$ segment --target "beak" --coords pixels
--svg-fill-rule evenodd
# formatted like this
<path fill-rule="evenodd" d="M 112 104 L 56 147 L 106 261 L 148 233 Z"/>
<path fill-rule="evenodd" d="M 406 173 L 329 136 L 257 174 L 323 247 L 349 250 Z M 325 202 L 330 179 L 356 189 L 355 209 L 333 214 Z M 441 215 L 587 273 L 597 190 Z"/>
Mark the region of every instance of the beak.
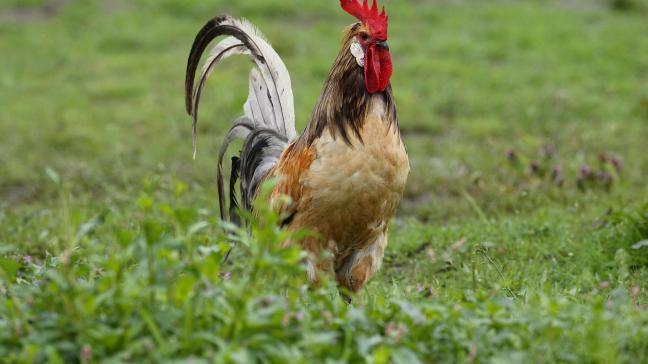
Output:
<path fill-rule="evenodd" d="M 384 41 L 380 41 L 376 42 L 376 46 L 379 48 L 388 50 L 389 48 L 387 41 L 383 40 Z"/>

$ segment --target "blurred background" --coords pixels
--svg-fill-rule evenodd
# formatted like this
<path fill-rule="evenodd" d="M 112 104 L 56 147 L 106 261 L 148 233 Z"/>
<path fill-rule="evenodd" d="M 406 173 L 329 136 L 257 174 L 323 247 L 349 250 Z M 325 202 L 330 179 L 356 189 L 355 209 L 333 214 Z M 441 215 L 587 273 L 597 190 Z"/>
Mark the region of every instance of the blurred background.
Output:
<path fill-rule="evenodd" d="M 436 223 L 455 220 L 525 213 L 543 206 L 590 206 L 597 215 L 612 206 L 622 206 L 648 197 L 648 2 L 641 0 L 541 1 L 475 1 L 385 0 L 390 17 L 390 41 L 395 71 L 392 80 L 404 139 L 411 157 L 412 172 L 399 215 Z M 55 184 L 64 180 L 69 187 L 73 205 L 80 210 L 128 208 L 150 182 L 191 191 L 181 197 L 193 205 L 215 209 L 215 152 L 230 121 L 240 114 L 247 92 L 248 61 L 228 60 L 209 81 L 199 126 L 198 157 L 194 162 L 191 155 L 190 118 L 184 112 L 183 85 L 186 59 L 195 34 L 210 17 L 224 13 L 247 18 L 262 30 L 284 60 L 293 80 L 298 131 L 304 127 L 339 48 L 342 28 L 355 21 L 338 8 L 337 1 L 268 0 L 206 1 L 162 0 L 2 0 L 0 8 L 0 207 L 23 217 L 58 202 Z M 15 231 L 3 233 L 15 240 Z"/>

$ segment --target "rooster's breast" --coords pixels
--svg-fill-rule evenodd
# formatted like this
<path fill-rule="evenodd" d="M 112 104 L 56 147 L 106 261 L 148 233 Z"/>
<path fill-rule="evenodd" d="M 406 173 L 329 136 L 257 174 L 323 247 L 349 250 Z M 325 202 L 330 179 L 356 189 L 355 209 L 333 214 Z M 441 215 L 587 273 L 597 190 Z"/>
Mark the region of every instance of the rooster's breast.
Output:
<path fill-rule="evenodd" d="M 313 144 L 315 151 L 315 158 L 309 169 L 302 177 L 304 195 L 299 208 L 304 224 L 314 229 L 329 241 L 334 241 L 339 248 L 363 245 L 373 239 L 384 230 L 389 220 L 393 215 L 401 198 L 409 171 L 408 157 L 401 139 L 397 126 L 384 119 L 384 107 L 380 102 L 369 113 L 360 130 L 361 140 L 352 135 L 350 146 L 342 137 L 332 135 L 328 129 Z"/>

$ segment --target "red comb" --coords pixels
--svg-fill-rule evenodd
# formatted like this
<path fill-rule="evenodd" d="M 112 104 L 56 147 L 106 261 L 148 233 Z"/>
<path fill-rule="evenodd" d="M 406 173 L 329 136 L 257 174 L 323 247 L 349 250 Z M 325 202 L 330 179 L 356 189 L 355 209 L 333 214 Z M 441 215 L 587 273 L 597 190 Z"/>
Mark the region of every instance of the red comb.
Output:
<path fill-rule="evenodd" d="M 377 2 L 374 0 L 371 8 L 369 7 L 368 0 L 364 0 L 362 5 L 356 0 L 340 0 L 341 7 L 347 12 L 355 17 L 370 28 L 373 37 L 382 40 L 387 40 L 388 16 L 386 15 L 384 5 L 382 8 L 382 12 L 379 13 Z"/>

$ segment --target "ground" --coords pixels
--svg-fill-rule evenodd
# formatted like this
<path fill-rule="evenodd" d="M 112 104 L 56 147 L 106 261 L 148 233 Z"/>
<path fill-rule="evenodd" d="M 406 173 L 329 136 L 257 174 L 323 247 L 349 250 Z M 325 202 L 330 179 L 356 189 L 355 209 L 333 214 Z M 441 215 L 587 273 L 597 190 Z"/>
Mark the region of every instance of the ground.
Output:
<path fill-rule="evenodd" d="M 342 28 L 354 21 L 333 2 L 306 2 L 294 0 L 184 1 L 179 0 L 95 1 L 8 0 L 0 8 L 0 318 L 0 352 L 10 362 L 38 360 L 134 360 L 155 351 L 157 359 L 208 356 L 230 361 L 326 358 L 340 361 L 409 362 L 413 360 L 449 362 L 648 362 L 648 154 L 648 28 L 646 4 L 639 1 L 389 1 L 390 43 L 394 66 L 393 84 L 403 138 L 409 151 L 412 170 L 401 208 L 390 230 L 390 241 L 383 268 L 349 308 L 332 297 L 331 291 L 291 296 L 292 279 L 265 285 L 241 276 L 267 274 L 266 259 L 280 266 L 275 272 L 290 274 L 288 252 L 273 251 L 269 259 L 251 245 L 235 250 L 233 266 L 205 263 L 207 247 L 223 241 L 216 219 L 215 153 L 229 121 L 239 115 L 247 93 L 248 62 L 233 58 L 215 73 L 206 91 L 199 129 L 197 160 L 192 160 L 190 120 L 184 111 L 183 85 L 187 54 L 195 34 L 210 17 L 223 13 L 246 17 L 263 31 L 285 61 L 293 81 L 298 130 L 303 129 L 340 44 Z M 201 328 L 220 327 L 229 339 L 207 341 L 213 350 L 197 348 L 186 318 L 212 314 L 208 293 L 192 293 L 212 272 L 224 281 L 223 305 L 228 307 L 269 295 L 286 304 L 263 317 L 288 331 L 274 334 L 276 353 L 242 340 L 257 327 L 219 319 L 196 321 Z M 130 283 L 132 297 L 105 301 L 100 294 Z M 261 222 L 252 240 L 263 241 L 276 232 Z M 131 333 L 113 331 L 129 320 L 143 323 Z M 85 326 L 62 330 L 73 316 Z M 132 303 L 140 289 L 151 301 Z M 189 281 L 187 271 L 176 267 L 192 268 L 200 279 Z M 96 335 L 78 334 L 82 327 L 96 327 Z M 199 245 L 194 249 L 177 248 L 173 242 Z M 160 324 L 185 319 L 178 329 Z M 185 295 L 201 307 L 188 310 Z M 243 294 L 245 284 L 261 291 Z M 48 281 L 43 291 L 33 288 Z"/>

